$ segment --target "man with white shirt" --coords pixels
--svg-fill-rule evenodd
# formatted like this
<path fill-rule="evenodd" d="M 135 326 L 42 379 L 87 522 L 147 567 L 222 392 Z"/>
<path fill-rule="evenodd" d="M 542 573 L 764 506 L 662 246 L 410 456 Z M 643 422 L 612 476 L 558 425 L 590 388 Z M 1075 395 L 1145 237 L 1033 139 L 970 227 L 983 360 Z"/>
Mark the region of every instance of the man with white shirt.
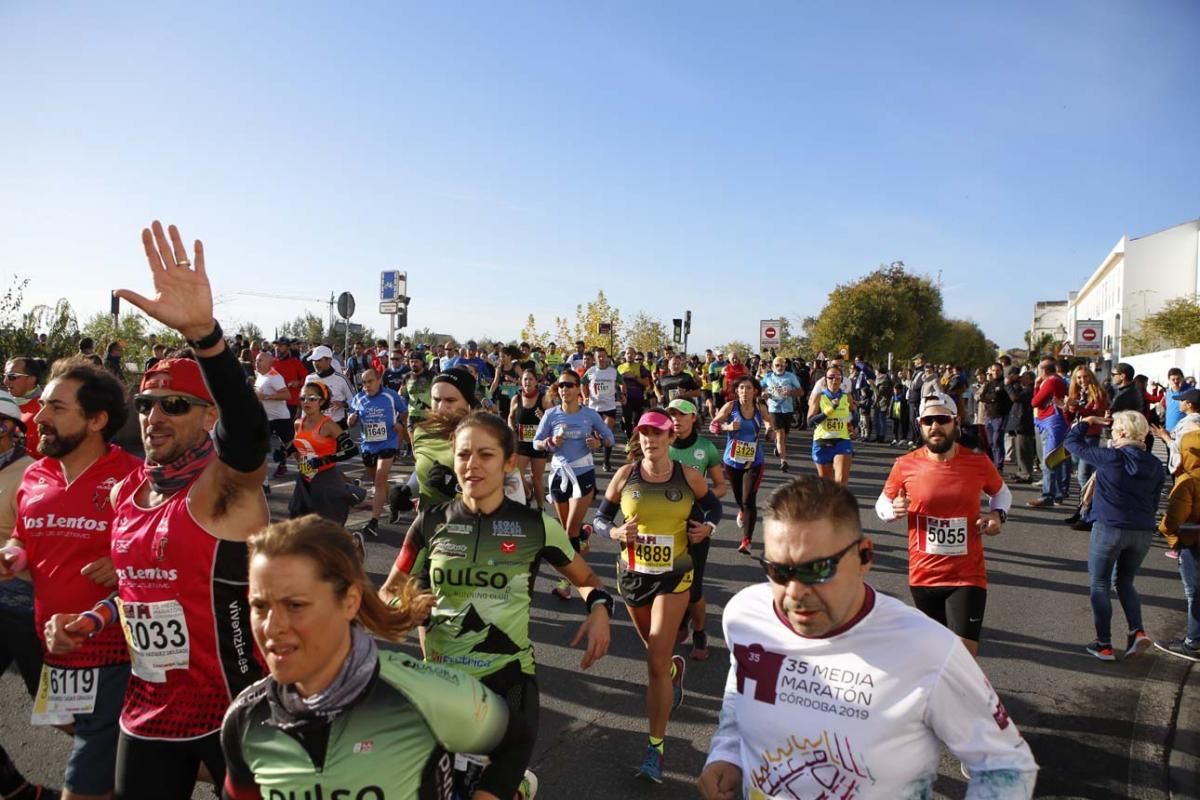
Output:
<path fill-rule="evenodd" d="M 305 383 L 319 381 L 325 384 L 330 390 L 331 401 L 327 414 L 334 421 L 344 426 L 349 402 L 355 393 L 348 381 L 341 373 L 335 370 L 332 348 L 323 345 L 314 348 L 309 357 L 317 372 L 305 378 Z"/>
<path fill-rule="evenodd" d="M 277 479 L 287 475 L 287 460 L 283 455 L 294 435 L 294 425 L 287 405 L 290 395 L 285 378 L 274 367 L 274 356 L 269 352 L 263 349 L 255 359 L 255 392 L 264 407 L 272 436 L 278 439 L 280 445 L 275 451 L 276 468 L 273 477 Z"/>
<path fill-rule="evenodd" d="M 706 800 L 836 797 L 887 798 L 930 796 L 943 743 L 959 758 L 970 779 L 966 798 L 1031 798 L 1038 769 L 1031 752 L 977 664 L 952 631 L 866 584 L 874 547 L 862 531 L 857 504 L 850 491 L 824 479 L 804 476 L 773 492 L 766 510 L 762 564 L 769 581 L 743 589 L 730 601 L 723 614 L 724 636 L 732 658 L 718 728 L 697 787 Z"/>

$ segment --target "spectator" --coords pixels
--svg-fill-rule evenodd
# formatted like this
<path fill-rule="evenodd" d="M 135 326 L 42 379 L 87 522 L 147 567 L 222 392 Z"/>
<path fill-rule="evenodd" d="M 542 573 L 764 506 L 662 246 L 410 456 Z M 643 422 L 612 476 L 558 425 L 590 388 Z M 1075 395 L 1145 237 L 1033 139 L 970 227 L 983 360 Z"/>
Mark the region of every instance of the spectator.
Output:
<path fill-rule="evenodd" d="M 1200 601 L 1196 598 L 1197 564 L 1200 557 L 1200 431 L 1190 431 L 1178 441 L 1181 464 L 1181 473 L 1170 493 L 1166 513 L 1158 529 L 1165 537 L 1170 548 L 1178 553 L 1179 570 L 1187 608 L 1186 632 L 1183 639 L 1155 642 L 1157 648 L 1195 662 L 1200 662 Z"/>
<path fill-rule="evenodd" d="M 1108 398 L 1094 374 L 1087 366 L 1079 365 L 1072 374 L 1064 415 L 1068 424 L 1072 424 L 1078 419 L 1085 417 L 1104 418 L 1108 411 Z M 1080 502 L 1075 513 L 1065 519 L 1064 524 L 1072 525 L 1080 522 L 1083 512 L 1083 489 L 1094 471 L 1093 465 L 1074 456 L 1077 479 L 1080 489 Z M 1102 424 L 1088 425 L 1085 437 L 1089 445 L 1098 446 L 1103 428 Z"/>
<path fill-rule="evenodd" d="M 1011 404 L 1005 427 L 1006 434 L 1012 439 L 1014 447 L 1014 461 L 1017 473 L 1014 483 L 1030 484 L 1034 482 L 1033 472 L 1036 449 L 1034 438 L 1035 431 L 1032 407 L 1034 377 L 1032 372 L 1021 373 L 1018 367 L 1010 367 L 1005 386 L 1005 390 L 1010 400 Z"/>
<path fill-rule="evenodd" d="M 107 369 L 119 379 L 123 381 L 124 375 L 124 366 L 122 361 L 123 351 L 123 344 L 119 341 L 112 341 L 107 346 L 103 366 Z"/>
<path fill-rule="evenodd" d="M 1060 406 L 1067 396 L 1067 384 L 1056 374 L 1056 363 L 1053 358 L 1046 357 L 1039 362 L 1032 403 L 1034 410 L 1034 423 L 1042 447 L 1042 497 L 1026 502 L 1029 507 L 1047 507 L 1063 504 L 1069 491 L 1069 460 L 1062 448 L 1067 425 Z"/>
<path fill-rule="evenodd" d="M 143 372 L 149 371 L 151 368 L 165 357 L 166 349 L 162 343 L 155 343 L 152 348 L 152 356 L 147 359 L 143 367 Z"/>
<path fill-rule="evenodd" d="M 1112 417 L 1112 448 L 1102 448 L 1087 442 L 1087 426 L 1105 423 L 1104 417 L 1079 417 L 1069 432 L 1065 444 L 1070 453 L 1093 464 L 1096 470 L 1095 493 L 1091 502 L 1092 527 L 1088 558 L 1091 603 L 1097 639 L 1085 648 L 1099 660 L 1115 661 L 1111 635 L 1111 584 L 1115 582 L 1117 594 L 1129 628 L 1124 656 L 1129 657 L 1144 651 L 1152 642 L 1144 632 L 1140 598 L 1133 584 L 1137 571 L 1148 552 L 1156 524 L 1157 504 L 1164 480 L 1161 462 L 1145 449 L 1148 423 L 1138 411 L 1118 411 Z"/>

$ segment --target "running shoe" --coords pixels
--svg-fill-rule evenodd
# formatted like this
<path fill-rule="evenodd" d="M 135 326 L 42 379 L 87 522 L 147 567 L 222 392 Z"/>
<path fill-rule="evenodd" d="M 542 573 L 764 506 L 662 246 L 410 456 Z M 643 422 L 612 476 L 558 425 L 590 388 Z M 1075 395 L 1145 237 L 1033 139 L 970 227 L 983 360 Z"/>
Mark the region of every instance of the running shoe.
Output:
<path fill-rule="evenodd" d="M 587 553 L 590 549 L 590 539 L 594 532 L 593 525 L 589 523 L 581 526 L 580 535 L 581 553 Z"/>
<path fill-rule="evenodd" d="M 287 467 L 286 462 L 280 462 L 273 474 L 273 479 L 279 479 L 285 477 L 287 474 Z"/>
<path fill-rule="evenodd" d="M 736 524 L 739 529 L 743 528 L 744 524 L 744 512 L 739 511 L 737 515 Z"/>
<path fill-rule="evenodd" d="M 571 590 L 569 582 L 564 579 L 558 581 L 557 585 L 552 589 L 552 593 L 564 600 L 571 600 Z"/>
<path fill-rule="evenodd" d="M 1179 551 L 1176 549 L 1169 549 L 1164 552 L 1165 557 L 1178 560 L 1179 556 Z"/>
<path fill-rule="evenodd" d="M 789 466 L 787 461 L 781 461 L 780 468 L 783 473 L 789 473 Z"/>
<path fill-rule="evenodd" d="M 1111 644 L 1107 643 L 1102 643 L 1097 640 L 1086 646 L 1086 651 L 1102 661 L 1115 661 L 1116 659 L 1114 651 Z"/>
<path fill-rule="evenodd" d="M 1172 640 L 1153 643 L 1156 648 L 1166 653 L 1194 662 L 1200 663 L 1200 645 L 1194 645 L 1189 643 L 1183 639 L 1178 640 Z"/>
<path fill-rule="evenodd" d="M 534 800 L 538 789 L 538 780 L 536 776 L 532 771 L 527 769 L 525 772 L 517 793 L 519 800 Z"/>
<path fill-rule="evenodd" d="M 1052 498 L 1044 497 L 1028 501 L 1024 504 L 1028 507 L 1041 508 L 1051 507 L 1055 504 Z"/>
<path fill-rule="evenodd" d="M 1127 638 L 1127 647 L 1125 653 L 1125 657 L 1131 657 L 1142 653 L 1151 646 L 1152 640 L 1140 629 L 1129 634 Z"/>
<path fill-rule="evenodd" d="M 738 548 L 738 552 L 747 555 L 751 555 L 751 542 L 749 538 L 744 537 L 741 542 Z"/>
<path fill-rule="evenodd" d="M 703 631 L 694 631 L 692 645 L 690 655 L 691 660 L 700 661 L 704 661 L 708 659 L 710 654 L 708 645 L 707 634 Z"/>
<path fill-rule="evenodd" d="M 379 537 L 379 520 L 375 518 L 371 518 L 361 529 L 361 534 L 375 538 Z"/>
<path fill-rule="evenodd" d="M 683 680 L 687 662 L 681 655 L 672 655 L 671 662 L 675 669 L 671 680 L 673 693 L 672 707 L 672 711 L 678 709 L 682 704 L 684 697 Z"/>
<path fill-rule="evenodd" d="M 664 757 L 658 749 L 651 745 L 647 745 L 647 749 L 645 757 L 641 764 L 637 769 L 635 773 L 637 777 L 660 784 L 662 783 L 662 768 Z"/>

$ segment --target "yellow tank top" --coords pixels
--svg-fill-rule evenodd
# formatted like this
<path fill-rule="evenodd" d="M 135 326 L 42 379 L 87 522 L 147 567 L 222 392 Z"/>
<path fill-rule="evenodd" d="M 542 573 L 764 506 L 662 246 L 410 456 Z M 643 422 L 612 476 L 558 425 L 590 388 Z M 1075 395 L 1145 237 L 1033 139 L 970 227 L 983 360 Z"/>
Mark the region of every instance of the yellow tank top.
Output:
<path fill-rule="evenodd" d="M 692 559 L 688 551 L 687 522 L 696 497 L 687 482 L 683 465 L 673 461 L 671 476 L 667 481 L 660 483 L 649 482 L 641 475 L 640 462 L 634 466 L 621 492 L 621 509 L 626 519 L 638 514 L 638 534 L 636 542 L 623 550 L 620 557 L 624 567 L 631 571 L 646 574 L 658 574 L 691 571 Z"/>
<path fill-rule="evenodd" d="M 851 417 L 849 396 L 843 393 L 836 400 L 831 400 L 823 391 L 820 396 L 820 410 L 826 417 L 814 430 L 814 439 L 849 439 L 848 427 Z"/>

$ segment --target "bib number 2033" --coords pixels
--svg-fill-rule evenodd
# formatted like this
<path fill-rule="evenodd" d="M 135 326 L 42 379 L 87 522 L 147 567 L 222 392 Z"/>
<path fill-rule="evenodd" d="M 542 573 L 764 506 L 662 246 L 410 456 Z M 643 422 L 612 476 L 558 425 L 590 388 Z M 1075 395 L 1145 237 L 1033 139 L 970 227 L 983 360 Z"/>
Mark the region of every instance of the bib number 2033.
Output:
<path fill-rule="evenodd" d="M 186 620 L 182 606 L 175 600 L 150 603 L 121 603 L 121 616 L 132 658 L 132 672 L 141 679 L 152 682 L 165 682 L 167 669 L 187 669 L 190 659 L 190 646 Z"/>

